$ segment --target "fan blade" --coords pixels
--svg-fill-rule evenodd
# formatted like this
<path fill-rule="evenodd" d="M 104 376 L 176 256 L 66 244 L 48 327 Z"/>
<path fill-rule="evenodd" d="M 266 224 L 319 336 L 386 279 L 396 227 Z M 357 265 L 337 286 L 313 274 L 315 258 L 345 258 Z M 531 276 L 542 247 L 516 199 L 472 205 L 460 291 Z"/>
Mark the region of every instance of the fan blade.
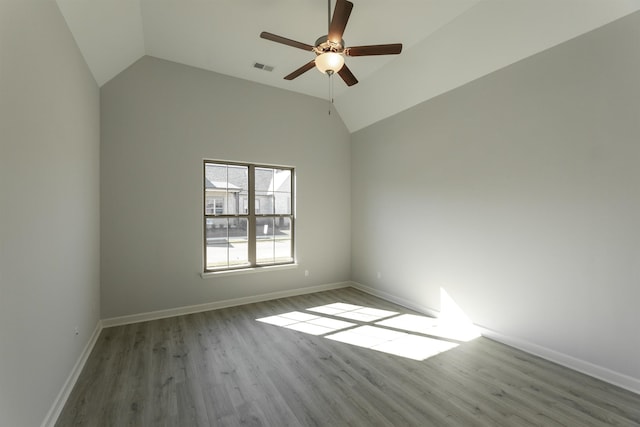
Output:
<path fill-rule="evenodd" d="M 362 56 L 385 55 L 400 54 L 402 50 L 402 43 L 397 43 L 395 44 L 373 45 L 366 46 L 362 46 L 350 47 L 345 49 L 345 54 L 349 56 Z"/>
<path fill-rule="evenodd" d="M 315 60 L 313 60 L 308 63 L 284 77 L 284 79 L 288 80 L 292 80 L 304 73 L 315 67 Z"/>
<path fill-rule="evenodd" d="M 347 24 L 353 5 L 350 1 L 344 0 L 337 0 L 334 10 L 334 13 L 329 27 L 328 40 L 337 43 L 341 43 L 343 34 Z"/>
<path fill-rule="evenodd" d="M 293 40 L 283 37 L 270 33 L 266 32 L 262 32 L 260 35 L 261 38 L 283 44 L 304 50 L 309 51 L 313 51 L 313 46 Z"/>
<path fill-rule="evenodd" d="M 348 86 L 352 86 L 358 83 L 358 81 L 351 71 L 350 70 L 346 65 L 341 66 L 343 67 L 337 72 L 340 76 Z"/>

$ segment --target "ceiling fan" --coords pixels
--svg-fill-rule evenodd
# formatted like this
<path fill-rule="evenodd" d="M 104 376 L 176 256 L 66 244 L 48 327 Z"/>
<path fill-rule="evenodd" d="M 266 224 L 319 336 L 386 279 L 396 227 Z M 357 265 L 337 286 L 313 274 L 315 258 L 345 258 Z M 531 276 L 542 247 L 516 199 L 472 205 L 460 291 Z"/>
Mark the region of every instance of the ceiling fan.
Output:
<path fill-rule="evenodd" d="M 331 75 L 337 72 L 348 86 L 357 84 L 358 80 L 344 63 L 344 56 L 366 56 L 399 54 L 402 50 L 402 43 L 346 47 L 342 37 L 354 4 L 346 0 L 337 0 L 334 10 L 333 17 L 329 19 L 331 15 L 331 0 L 328 0 L 328 19 L 329 23 L 328 34 L 320 37 L 316 41 L 314 46 L 293 40 L 267 32 L 261 32 L 261 38 L 315 53 L 316 58 L 283 78 L 287 80 L 292 80 L 315 67 L 324 73 Z"/>

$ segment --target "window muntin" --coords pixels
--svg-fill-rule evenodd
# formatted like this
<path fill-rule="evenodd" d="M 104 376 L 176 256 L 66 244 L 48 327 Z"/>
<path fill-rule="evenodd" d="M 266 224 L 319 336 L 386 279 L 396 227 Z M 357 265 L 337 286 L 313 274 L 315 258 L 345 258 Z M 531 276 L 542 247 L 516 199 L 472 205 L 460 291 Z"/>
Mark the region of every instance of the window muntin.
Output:
<path fill-rule="evenodd" d="M 206 160 L 204 164 L 204 272 L 290 263 L 294 262 L 294 227 L 293 206 L 294 200 L 293 187 L 294 169 L 285 167 L 234 163 Z"/>

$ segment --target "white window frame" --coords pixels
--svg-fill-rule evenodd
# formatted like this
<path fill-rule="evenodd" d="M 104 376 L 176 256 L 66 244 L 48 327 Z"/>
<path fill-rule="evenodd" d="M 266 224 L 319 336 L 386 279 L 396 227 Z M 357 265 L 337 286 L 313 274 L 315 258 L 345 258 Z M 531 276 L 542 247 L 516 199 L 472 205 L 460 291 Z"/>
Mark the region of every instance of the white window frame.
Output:
<path fill-rule="evenodd" d="M 203 224 L 203 274 L 230 271 L 237 271 L 254 269 L 263 267 L 284 266 L 296 263 L 295 254 L 295 168 L 290 166 L 260 164 L 204 159 L 203 164 L 203 183 L 206 182 L 206 164 L 214 164 L 232 166 L 242 166 L 248 168 L 248 212 L 242 212 L 231 214 L 215 214 L 215 201 L 214 205 L 214 213 L 207 213 L 206 185 L 203 184 L 203 206 L 202 210 Z M 246 218 L 248 222 L 248 264 L 215 267 L 207 267 L 207 222 L 208 218 Z M 265 213 L 257 212 L 255 189 L 255 168 L 277 169 L 290 171 L 290 189 L 289 214 Z M 280 262 L 257 262 L 257 247 L 256 224 L 258 218 L 274 218 L 274 223 L 281 218 L 289 218 L 291 247 L 291 260 Z"/>

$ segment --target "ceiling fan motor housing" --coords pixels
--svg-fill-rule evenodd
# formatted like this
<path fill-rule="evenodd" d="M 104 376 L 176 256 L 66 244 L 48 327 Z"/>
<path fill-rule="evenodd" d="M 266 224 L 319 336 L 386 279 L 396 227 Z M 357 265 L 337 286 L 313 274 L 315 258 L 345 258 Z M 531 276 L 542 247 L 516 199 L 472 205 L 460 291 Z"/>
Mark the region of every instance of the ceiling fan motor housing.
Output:
<path fill-rule="evenodd" d="M 325 35 L 318 38 L 315 43 L 315 48 L 314 46 L 313 51 L 318 55 L 329 52 L 333 52 L 341 54 L 344 52 L 344 46 L 345 44 L 342 38 L 339 43 L 337 43 L 328 39 L 328 35 Z"/>

